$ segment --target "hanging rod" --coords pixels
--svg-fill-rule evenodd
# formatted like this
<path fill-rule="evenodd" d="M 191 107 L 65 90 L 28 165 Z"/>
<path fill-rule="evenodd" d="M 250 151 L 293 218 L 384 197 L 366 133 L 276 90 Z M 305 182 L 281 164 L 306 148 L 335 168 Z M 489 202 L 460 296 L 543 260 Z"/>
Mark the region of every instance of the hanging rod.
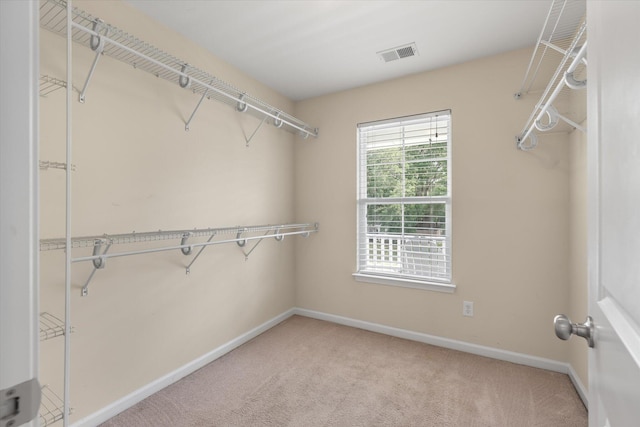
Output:
<path fill-rule="evenodd" d="M 516 139 L 518 148 L 526 151 L 534 148 L 537 144 L 537 138 L 533 133 L 534 129 L 545 131 L 552 129 L 557 123 L 559 118 L 576 128 L 584 132 L 585 130 L 582 126 L 563 116 L 553 107 L 553 103 L 565 86 L 569 87 L 573 89 L 578 89 L 586 87 L 586 81 L 578 81 L 573 76 L 578 64 L 581 63 L 586 54 L 587 42 L 585 41 L 578 53 L 551 94 L 548 98 L 546 103 L 537 105 L 534 113 L 539 110 L 535 119 Z M 545 125 L 542 121 L 546 114 L 548 121 Z M 525 144 L 526 139 L 529 138 L 529 143 Z"/>
<path fill-rule="evenodd" d="M 192 265 L 206 247 L 227 243 L 236 243 L 241 249 L 246 259 L 265 238 L 272 237 L 277 241 L 281 241 L 287 236 L 301 235 L 305 237 L 318 231 L 319 225 L 306 223 L 304 224 L 290 224 L 245 226 L 184 230 L 163 231 L 109 235 L 79 237 L 71 239 L 71 248 L 82 248 L 93 247 L 93 255 L 74 258 L 70 259 L 72 263 L 89 261 L 93 262 L 93 269 L 81 290 L 81 295 L 85 297 L 88 293 L 88 287 L 97 269 L 103 269 L 108 258 L 120 257 L 175 250 L 179 250 L 185 255 L 191 255 L 193 248 L 201 248 L 186 268 L 186 273 L 189 274 Z M 113 244 L 125 244 L 179 239 L 181 244 L 153 248 L 111 253 L 107 253 Z M 40 251 L 65 249 L 66 245 L 65 239 L 40 239 Z M 210 237 L 206 242 L 188 242 L 188 240 L 195 237 Z M 233 234 L 235 237 L 218 240 L 213 240 L 217 235 Z M 248 252 L 243 249 L 248 241 L 256 242 Z M 101 248 L 106 245 L 105 250 Z"/>
<path fill-rule="evenodd" d="M 276 127 L 281 128 L 304 137 L 318 137 L 318 129 L 310 126 L 304 122 L 242 91 L 206 72 L 199 69 L 121 30 L 102 21 L 79 9 L 73 8 L 72 34 L 73 40 L 97 52 L 84 88 L 80 94 L 83 100 L 90 79 L 100 56 L 104 54 L 176 84 L 202 96 L 201 101 L 205 98 L 220 101 L 235 108 L 241 112 L 247 112 L 263 120 L 267 120 Z M 40 7 L 40 26 L 61 36 L 66 36 L 65 0 L 45 0 Z M 187 130 L 192 119 L 200 104 L 199 102 L 184 128 Z"/>

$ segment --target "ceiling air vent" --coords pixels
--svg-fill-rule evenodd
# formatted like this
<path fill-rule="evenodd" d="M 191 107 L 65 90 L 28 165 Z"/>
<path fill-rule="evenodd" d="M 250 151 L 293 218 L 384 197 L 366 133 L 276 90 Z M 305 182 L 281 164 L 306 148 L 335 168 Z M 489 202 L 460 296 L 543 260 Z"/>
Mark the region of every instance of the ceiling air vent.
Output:
<path fill-rule="evenodd" d="M 415 42 L 410 44 L 378 52 L 377 53 L 384 62 L 388 62 L 404 58 L 415 56 L 419 54 Z"/>

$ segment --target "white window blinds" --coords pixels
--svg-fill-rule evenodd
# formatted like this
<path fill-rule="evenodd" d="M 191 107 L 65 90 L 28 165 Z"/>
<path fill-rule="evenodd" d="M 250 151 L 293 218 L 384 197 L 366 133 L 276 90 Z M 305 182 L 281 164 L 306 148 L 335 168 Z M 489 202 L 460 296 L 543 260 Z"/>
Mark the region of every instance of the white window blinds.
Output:
<path fill-rule="evenodd" d="M 358 274 L 426 282 L 451 283 L 451 277 L 451 137 L 451 114 L 449 110 L 358 125 L 359 168 L 358 185 Z"/>

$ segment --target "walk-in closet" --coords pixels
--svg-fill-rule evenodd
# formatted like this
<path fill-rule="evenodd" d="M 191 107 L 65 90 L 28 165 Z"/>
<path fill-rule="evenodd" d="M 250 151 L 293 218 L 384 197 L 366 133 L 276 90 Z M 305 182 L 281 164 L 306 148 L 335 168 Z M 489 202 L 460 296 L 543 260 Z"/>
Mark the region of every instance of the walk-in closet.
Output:
<path fill-rule="evenodd" d="M 640 395 L 622 384 L 635 381 L 640 339 L 633 265 L 635 218 L 635 163 L 633 90 L 640 86 L 630 71 L 640 65 L 635 27 L 640 9 L 634 2 L 569 0 L 477 1 L 283 1 L 1 0 L 2 157 L 0 426 L 295 425 L 596 425 L 606 418 L 612 427 L 633 418 Z M 611 43 L 624 35 L 628 50 Z"/>

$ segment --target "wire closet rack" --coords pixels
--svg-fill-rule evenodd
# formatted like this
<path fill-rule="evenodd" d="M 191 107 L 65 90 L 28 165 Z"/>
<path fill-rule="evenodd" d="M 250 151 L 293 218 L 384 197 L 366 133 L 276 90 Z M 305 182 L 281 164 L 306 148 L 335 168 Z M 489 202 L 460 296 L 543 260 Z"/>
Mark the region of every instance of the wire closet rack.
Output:
<path fill-rule="evenodd" d="M 57 395 L 48 385 L 43 385 L 41 389 L 41 404 L 39 412 L 40 427 L 51 426 L 64 418 L 64 410 L 62 409 L 64 406 L 62 398 Z M 69 414 L 72 412 L 70 409 Z"/>
<path fill-rule="evenodd" d="M 79 102 L 85 102 L 92 77 L 102 56 L 109 56 L 201 96 L 185 125 L 187 131 L 205 98 L 227 104 L 239 112 L 255 116 L 261 121 L 251 136 L 245 137 L 247 145 L 265 123 L 305 138 L 318 136 L 318 130 L 298 119 L 153 46 L 77 8 L 72 7 L 72 0 L 40 0 L 40 27 L 65 38 L 67 55 L 65 80 L 47 76 L 40 76 L 40 95 L 44 97 L 62 88 L 66 94 L 66 157 L 64 162 L 40 161 L 40 170 L 61 169 L 65 172 L 66 195 L 65 200 L 65 238 L 40 240 L 40 251 L 65 250 L 64 318 L 59 318 L 48 313 L 40 313 L 41 337 L 43 341 L 58 337 L 64 338 L 64 374 L 63 389 L 59 395 L 46 386 L 42 388 L 42 404 L 40 410 L 40 425 L 50 425 L 61 420 L 64 427 L 70 426 L 70 377 L 71 293 L 71 281 L 72 263 L 91 261 L 94 267 L 82 289 L 81 295 L 87 295 L 89 284 L 97 270 L 104 269 L 108 258 L 175 250 L 190 258 L 186 267 L 186 274 L 207 246 L 234 242 L 246 258 L 268 237 L 280 242 L 287 236 L 301 235 L 306 237 L 318 230 L 318 224 L 287 224 L 144 232 L 78 237 L 71 236 L 72 172 L 76 169 L 72 162 L 72 95 L 79 92 Z M 86 46 L 96 54 L 82 86 L 73 86 L 73 45 Z M 128 245 L 118 252 L 108 252 L 112 246 L 136 244 L 149 243 L 135 249 Z M 76 256 L 83 247 L 92 251 L 85 256 Z M 178 240 L 167 245 L 161 241 Z"/>
<path fill-rule="evenodd" d="M 43 385 L 41 388 L 41 399 L 39 411 L 39 418 L 41 427 L 52 425 L 64 418 L 64 401 L 51 389 L 49 385 Z M 67 329 L 63 320 L 56 316 L 48 312 L 41 312 L 39 316 L 39 338 L 41 342 L 50 340 L 59 337 L 65 336 Z M 73 328 L 69 328 L 69 332 L 73 332 Z M 71 414 L 71 409 L 68 409 L 68 413 Z"/>
<path fill-rule="evenodd" d="M 179 250 L 186 256 L 193 255 L 193 248 L 200 248 L 185 269 L 187 274 L 191 272 L 191 267 L 207 246 L 229 243 L 235 243 L 241 248 L 246 260 L 265 238 L 271 237 L 280 242 L 287 236 L 300 235 L 306 237 L 318 231 L 319 225 L 308 223 L 299 224 L 290 223 L 288 224 L 245 226 L 184 230 L 159 231 L 120 234 L 91 236 L 72 238 L 70 246 L 72 249 L 79 248 L 92 248 L 92 255 L 71 258 L 72 263 L 92 261 L 94 267 L 81 291 L 81 296 L 86 296 L 88 292 L 88 287 L 96 271 L 105 268 L 107 258 L 121 257 L 166 251 Z M 108 253 L 113 245 L 163 241 L 179 239 L 178 243 L 157 247 Z M 67 247 L 65 238 L 40 239 L 40 251 L 63 250 Z M 194 239 L 207 237 L 207 241 L 193 241 Z"/>
<path fill-rule="evenodd" d="M 46 75 L 41 75 L 39 83 L 39 94 L 41 97 L 45 97 L 51 93 L 52 93 L 59 89 L 66 88 L 66 82 L 57 78 Z"/>
<path fill-rule="evenodd" d="M 41 312 L 39 318 L 39 327 L 40 341 L 45 341 L 57 337 L 65 335 L 65 327 L 64 322 L 56 316 L 50 313 L 46 312 Z"/>
<path fill-rule="evenodd" d="M 561 120 L 573 128 L 586 131 L 580 124 L 558 111 L 553 104 L 561 95 L 565 95 L 571 90 L 578 90 L 586 87 L 586 64 L 587 35 L 585 18 L 586 10 L 586 0 L 553 0 L 519 91 L 515 95 L 516 100 L 535 91 L 544 69 L 551 63 L 557 67 L 521 132 L 516 137 L 517 147 L 522 150 L 530 150 L 536 147 L 538 142 L 536 131 L 544 132 L 555 128 Z"/>
<path fill-rule="evenodd" d="M 105 55 L 113 58 L 176 84 L 202 96 L 185 125 L 186 131 L 204 99 L 216 100 L 233 107 L 240 112 L 245 112 L 254 116 L 261 120 L 260 125 L 248 139 L 247 144 L 265 122 L 306 138 L 318 136 L 318 129 L 221 80 L 209 73 L 199 69 L 178 58 L 163 51 L 79 9 L 74 7 L 72 21 L 72 40 L 97 52 L 79 97 L 80 102 L 84 102 L 90 81 L 101 56 Z M 67 33 L 66 0 L 43 0 L 40 9 L 40 27 L 64 37 Z"/>

